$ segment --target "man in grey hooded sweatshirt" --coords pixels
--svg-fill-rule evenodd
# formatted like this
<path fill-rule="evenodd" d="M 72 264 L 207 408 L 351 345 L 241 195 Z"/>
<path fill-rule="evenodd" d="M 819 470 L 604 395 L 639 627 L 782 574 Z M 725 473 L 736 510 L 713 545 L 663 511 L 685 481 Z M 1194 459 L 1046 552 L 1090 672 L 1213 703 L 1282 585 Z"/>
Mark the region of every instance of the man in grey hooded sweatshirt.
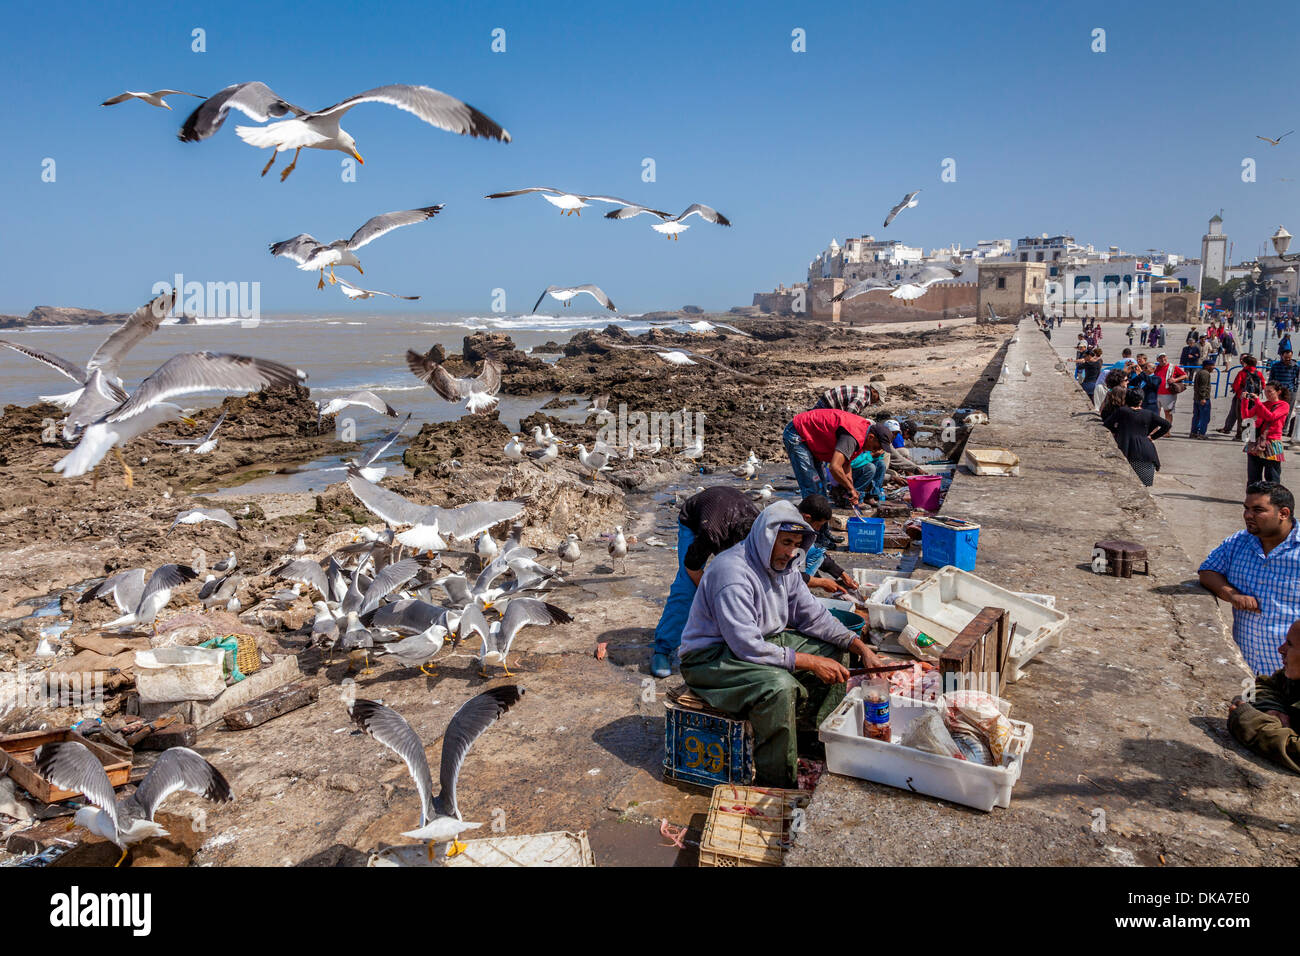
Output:
<path fill-rule="evenodd" d="M 704 572 L 681 638 L 680 671 L 690 689 L 716 710 L 750 720 L 754 730 L 756 775 L 758 784 L 793 788 L 797 782 L 797 721 L 819 719 L 832 686 L 848 680 L 844 651 L 854 651 L 868 667 L 884 663 L 859 638 L 837 621 L 809 591 L 798 569 L 816 534 L 791 503 L 782 500 L 764 509 L 743 541 L 716 556 Z"/>

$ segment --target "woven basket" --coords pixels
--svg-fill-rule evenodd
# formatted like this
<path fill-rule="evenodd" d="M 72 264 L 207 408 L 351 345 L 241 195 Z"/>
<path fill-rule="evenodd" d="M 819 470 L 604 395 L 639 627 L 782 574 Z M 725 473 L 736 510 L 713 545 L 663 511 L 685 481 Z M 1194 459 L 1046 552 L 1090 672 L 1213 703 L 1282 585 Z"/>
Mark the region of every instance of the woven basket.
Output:
<path fill-rule="evenodd" d="M 235 638 L 237 645 L 236 664 L 238 669 L 243 675 L 247 676 L 259 670 L 262 665 L 261 656 L 256 638 L 252 635 L 246 634 L 234 634 L 227 636 Z"/>

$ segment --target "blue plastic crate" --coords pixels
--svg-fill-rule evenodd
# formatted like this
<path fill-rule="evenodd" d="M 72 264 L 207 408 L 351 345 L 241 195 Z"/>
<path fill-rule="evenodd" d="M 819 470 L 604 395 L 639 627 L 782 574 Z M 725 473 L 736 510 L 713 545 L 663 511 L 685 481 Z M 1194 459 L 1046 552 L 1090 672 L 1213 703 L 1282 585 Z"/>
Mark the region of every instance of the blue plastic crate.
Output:
<path fill-rule="evenodd" d="M 850 552 L 878 554 L 884 551 L 885 521 L 881 518 L 860 518 L 855 516 L 847 520 L 847 548 Z"/>
<path fill-rule="evenodd" d="M 755 775 L 753 756 L 753 732 L 749 721 L 736 719 L 712 712 L 688 708 L 666 699 L 664 775 L 669 778 L 704 787 L 730 783 L 747 785 L 753 782 Z"/>
<path fill-rule="evenodd" d="M 974 571 L 976 563 L 980 525 L 959 519 L 938 517 L 924 519 L 921 526 L 922 562 L 928 565 L 939 567 L 951 565 L 968 572 Z"/>

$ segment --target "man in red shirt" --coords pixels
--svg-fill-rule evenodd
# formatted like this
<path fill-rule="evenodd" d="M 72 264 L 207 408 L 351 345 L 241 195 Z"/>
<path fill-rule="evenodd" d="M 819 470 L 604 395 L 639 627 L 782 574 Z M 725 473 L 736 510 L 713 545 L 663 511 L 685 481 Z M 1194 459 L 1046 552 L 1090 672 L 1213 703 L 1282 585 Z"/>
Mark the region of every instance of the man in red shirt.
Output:
<path fill-rule="evenodd" d="M 1160 412 L 1167 421 L 1172 424 L 1178 393 L 1170 387 L 1186 380 L 1188 376 L 1180 367 L 1170 365 L 1166 354 L 1162 353 L 1158 355 L 1155 371 L 1160 380 L 1157 401 Z"/>
<path fill-rule="evenodd" d="M 827 464 L 831 474 L 848 493 L 850 500 L 856 505 L 861 501 L 852 479 L 850 463 L 865 452 L 876 454 L 889 448 L 893 433 L 882 423 L 875 423 L 856 415 L 838 409 L 816 408 L 796 415 L 783 434 L 783 443 L 789 457 L 800 491 L 804 496 L 825 493 L 819 470 L 820 463 Z"/>

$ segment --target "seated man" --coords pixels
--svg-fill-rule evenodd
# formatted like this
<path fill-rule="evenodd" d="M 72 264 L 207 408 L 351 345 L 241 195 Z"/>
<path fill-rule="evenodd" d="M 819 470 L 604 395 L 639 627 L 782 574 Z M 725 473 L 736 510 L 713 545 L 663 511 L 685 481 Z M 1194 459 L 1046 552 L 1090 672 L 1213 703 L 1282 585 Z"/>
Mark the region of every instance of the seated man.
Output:
<path fill-rule="evenodd" d="M 791 788 L 797 784 L 797 719 L 815 724 L 839 701 L 829 691 L 849 678 L 843 662 L 844 650 L 854 651 L 867 666 L 880 666 L 880 658 L 834 618 L 809 591 L 798 570 L 816 534 L 791 503 L 781 500 L 762 511 L 743 542 L 717 556 L 705 570 L 682 636 L 680 668 L 688 687 L 714 709 L 751 721 L 754 734 L 758 784 Z"/>
<path fill-rule="evenodd" d="M 1285 641 L 1279 648 L 1284 666 L 1270 676 L 1256 677 L 1253 702 L 1236 697 L 1229 708 L 1228 727 L 1234 738 L 1251 750 L 1294 772 L 1300 773 L 1300 736 L 1295 728 L 1300 727 L 1300 619 L 1288 629 Z"/>
<path fill-rule="evenodd" d="M 748 533 L 759 510 L 747 494 L 729 486 L 718 485 L 700 492 L 687 499 L 680 508 L 677 547 L 680 564 L 656 629 L 650 669 L 653 677 L 670 677 L 672 657 L 676 654 L 695 594 L 709 558 L 742 541 Z"/>

